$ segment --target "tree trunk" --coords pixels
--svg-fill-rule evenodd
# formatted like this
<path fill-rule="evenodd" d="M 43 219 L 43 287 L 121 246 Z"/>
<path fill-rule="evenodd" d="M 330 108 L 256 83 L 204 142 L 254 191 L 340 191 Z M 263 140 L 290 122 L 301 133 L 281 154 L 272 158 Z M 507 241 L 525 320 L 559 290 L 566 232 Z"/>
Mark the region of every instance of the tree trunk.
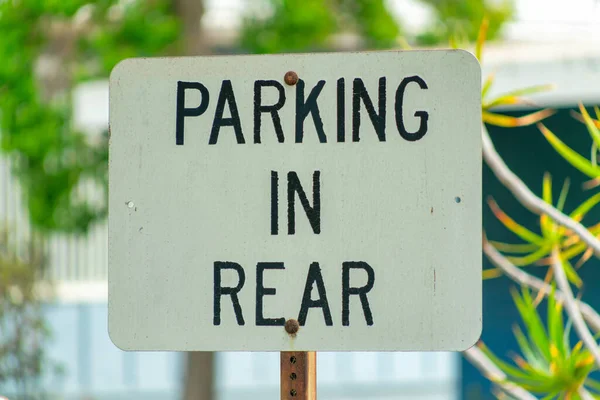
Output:
<path fill-rule="evenodd" d="M 205 8 L 202 0 L 174 0 L 174 4 L 175 10 L 183 25 L 183 32 L 184 50 L 186 55 L 200 55 L 208 53 L 208 47 L 205 39 L 202 33 L 201 20 L 205 10 Z"/>
<path fill-rule="evenodd" d="M 189 352 L 187 355 L 186 369 L 185 386 L 183 397 L 184 400 L 212 400 L 214 396 L 214 353 L 210 352 Z"/>
<path fill-rule="evenodd" d="M 210 352 L 188 352 L 187 355 L 183 400 L 214 400 L 214 353 Z M 183 25 L 183 42 L 185 55 L 189 56 L 207 54 L 209 53 L 209 48 L 203 35 L 201 21 L 205 8 L 202 0 L 173 0 L 174 8 Z"/>

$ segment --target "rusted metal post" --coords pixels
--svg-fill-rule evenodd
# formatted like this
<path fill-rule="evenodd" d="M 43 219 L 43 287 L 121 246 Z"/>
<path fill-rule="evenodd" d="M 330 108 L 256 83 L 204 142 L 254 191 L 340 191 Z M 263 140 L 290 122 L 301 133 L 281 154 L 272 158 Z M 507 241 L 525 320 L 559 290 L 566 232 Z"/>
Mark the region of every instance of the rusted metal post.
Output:
<path fill-rule="evenodd" d="M 281 400 L 316 400 L 316 352 L 281 352 L 280 369 L 281 374 L 280 377 Z"/>

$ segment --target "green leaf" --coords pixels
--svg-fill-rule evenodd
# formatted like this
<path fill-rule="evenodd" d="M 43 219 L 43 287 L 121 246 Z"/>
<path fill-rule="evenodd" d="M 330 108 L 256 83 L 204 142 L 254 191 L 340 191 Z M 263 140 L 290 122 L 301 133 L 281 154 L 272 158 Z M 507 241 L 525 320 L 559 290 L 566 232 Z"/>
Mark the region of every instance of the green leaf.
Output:
<path fill-rule="evenodd" d="M 580 205 L 572 212 L 568 215 L 573 219 L 580 220 L 595 206 L 600 202 L 600 194 L 599 192 L 585 201 Z"/>
<path fill-rule="evenodd" d="M 551 293 L 548 297 L 547 309 L 548 317 L 548 328 L 550 335 L 551 346 L 555 346 L 560 356 L 564 358 L 566 354 L 564 339 L 563 321 L 562 314 L 562 304 L 555 301 L 555 291 L 556 293 L 555 285 L 553 284 Z"/>
<path fill-rule="evenodd" d="M 489 25 L 489 20 L 486 18 L 484 18 L 480 26 L 475 48 L 475 55 L 478 60 L 482 63 L 483 50 Z"/>
<path fill-rule="evenodd" d="M 528 253 L 536 250 L 539 246 L 536 244 L 531 243 L 523 244 L 510 244 L 501 242 L 493 241 L 488 242 L 493 245 L 494 248 L 501 252 L 512 253 Z"/>
<path fill-rule="evenodd" d="M 554 88 L 554 85 L 538 85 L 536 86 L 528 87 L 507 92 L 501 95 L 487 104 L 486 105 L 486 109 L 490 109 L 502 105 L 508 105 L 517 104 L 522 102 L 522 96 L 525 96 L 539 93 L 551 90 Z"/>
<path fill-rule="evenodd" d="M 494 75 L 493 73 L 488 75 L 482 87 L 482 99 L 485 98 L 491 87 L 493 83 L 495 78 L 495 73 Z"/>
<path fill-rule="evenodd" d="M 482 111 L 482 121 L 489 124 L 507 128 L 528 126 L 537 123 L 546 118 L 554 114 L 555 110 L 542 110 L 537 112 L 536 112 L 519 117 L 510 116 L 492 113 L 487 111 Z"/>
<path fill-rule="evenodd" d="M 580 289 L 583 283 L 581 279 L 578 275 L 569 261 L 565 260 L 563 260 L 563 265 L 565 273 L 569 281 L 574 284 Z"/>
<path fill-rule="evenodd" d="M 553 245 L 552 243 L 546 243 L 536 251 L 524 257 L 507 257 L 515 266 L 525 266 L 530 265 L 538 261 L 550 253 Z"/>
<path fill-rule="evenodd" d="M 561 257 L 564 259 L 572 259 L 572 258 L 577 256 L 582 253 L 587 249 L 587 245 L 584 242 L 580 242 L 576 244 L 561 252 Z"/>
<path fill-rule="evenodd" d="M 600 146 L 600 131 L 595 125 L 593 120 L 581 102 L 579 106 L 580 111 L 583 117 L 584 121 L 589 133 L 592 138 L 593 142 L 598 146 Z"/>
<path fill-rule="evenodd" d="M 538 352 L 533 350 L 530 345 L 526 337 L 520 328 L 517 325 L 513 330 L 516 339 L 520 349 L 522 353 L 525 357 L 528 362 L 535 368 L 540 369 L 544 369 L 544 363 L 545 361 L 542 356 Z"/>
<path fill-rule="evenodd" d="M 505 362 L 493 354 L 487 347 L 482 345 L 480 348 L 485 355 L 499 368 L 506 374 L 516 378 L 518 378 L 524 382 L 528 382 L 533 384 L 544 380 L 544 378 L 529 374 L 522 371 L 518 368 L 511 365 Z"/>
<path fill-rule="evenodd" d="M 527 330 L 529 339 L 532 343 L 548 362 L 551 359 L 550 352 L 549 340 L 545 329 L 535 307 L 529 291 L 524 287 L 522 290 L 522 297 L 515 292 L 512 293 L 513 298 Z"/>
<path fill-rule="evenodd" d="M 570 181 L 569 178 L 566 178 L 563 184 L 563 186 L 560 193 L 558 201 L 556 206 L 559 211 L 563 211 L 570 185 Z"/>
<path fill-rule="evenodd" d="M 524 240 L 530 243 L 534 243 L 540 246 L 546 244 L 546 240 L 542 237 L 532 232 L 526 228 L 519 224 L 503 212 L 494 200 L 490 198 L 488 201 L 491 210 L 501 223 L 508 229 Z"/>
<path fill-rule="evenodd" d="M 589 378 L 585 380 L 585 385 L 597 391 L 600 391 L 600 382 L 590 378 Z"/>
<path fill-rule="evenodd" d="M 553 205 L 552 194 L 552 182 L 550 174 L 546 172 L 544 175 L 543 180 L 543 200 L 547 203 L 551 205 Z"/>
<path fill-rule="evenodd" d="M 561 156 L 567 160 L 572 165 L 583 173 L 593 178 L 600 176 L 600 168 L 591 164 L 590 162 L 565 144 L 547 128 L 543 124 L 538 124 L 538 127 L 541 131 L 547 140 Z"/>

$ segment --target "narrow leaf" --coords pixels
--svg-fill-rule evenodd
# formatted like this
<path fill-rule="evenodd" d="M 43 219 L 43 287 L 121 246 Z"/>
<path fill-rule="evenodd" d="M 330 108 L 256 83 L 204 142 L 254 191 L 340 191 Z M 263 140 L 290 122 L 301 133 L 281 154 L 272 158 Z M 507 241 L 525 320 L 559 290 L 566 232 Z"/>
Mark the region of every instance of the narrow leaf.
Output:
<path fill-rule="evenodd" d="M 538 245 L 529 243 L 525 244 L 511 244 L 500 242 L 492 241 L 488 242 L 493 245 L 499 252 L 514 253 L 518 254 L 521 253 L 529 253 L 536 250 L 538 247 Z"/>
<path fill-rule="evenodd" d="M 531 125 L 539 122 L 555 113 L 555 111 L 546 109 L 519 117 L 515 117 L 492 113 L 485 111 L 482 112 L 482 119 L 484 123 L 488 123 L 492 125 L 509 128 L 514 127 L 521 127 Z"/>
<path fill-rule="evenodd" d="M 572 116 L 579 121 L 583 123 L 585 123 L 585 120 L 582 114 L 575 112 L 577 111 L 572 110 L 571 113 Z M 600 121 L 598 120 L 592 119 L 592 121 L 596 127 L 600 128 Z"/>
<path fill-rule="evenodd" d="M 566 178 L 563 184 L 563 186 L 560 193 L 558 201 L 556 206 L 559 211 L 563 211 L 570 185 L 570 179 Z"/>
<path fill-rule="evenodd" d="M 580 222 L 590 210 L 600 202 L 600 193 L 597 193 L 585 201 L 580 205 L 572 212 L 570 213 L 570 217 Z"/>
<path fill-rule="evenodd" d="M 502 276 L 503 274 L 502 270 L 498 268 L 489 268 L 491 269 L 486 269 L 482 271 L 482 279 L 484 280 L 493 279 Z"/>
<path fill-rule="evenodd" d="M 488 202 L 490 208 L 498 220 L 510 230 L 518 236 L 524 240 L 530 243 L 534 243 L 540 245 L 545 244 L 545 240 L 540 236 L 532 232 L 519 224 L 502 211 L 495 201 L 491 197 Z"/>
<path fill-rule="evenodd" d="M 481 63 L 482 59 L 483 48 L 485 43 L 487 32 L 489 25 L 489 21 L 487 17 L 484 17 L 480 26 L 476 43 L 475 52 L 475 56 Z"/>
<path fill-rule="evenodd" d="M 576 264 L 575 267 L 576 270 L 582 267 L 593 255 L 593 249 L 591 248 L 587 248 L 583 255 L 581 257 Z"/>
<path fill-rule="evenodd" d="M 485 98 L 491 87 L 494 81 L 495 77 L 495 73 L 490 73 L 487 77 L 483 85 L 482 90 L 482 99 Z"/>
<path fill-rule="evenodd" d="M 541 259 L 545 256 L 549 254 L 552 248 L 552 243 L 547 243 L 542 246 L 536 251 L 526 256 L 522 257 L 507 257 L 515 266 L 523 267 L 521 266 L 527 266 L 535 263 Z"/>
<path fill-rule="evenodd" d="M 487 104 L 485 108 L 492 108 L 497 106 L 504 105 L 518 104 L 524 102 L 522 97 L 525 96 L 552 90 L 554 89 L 554 85 L 540 85 L 536 86 L 528 87 L 507 92 L 501 95 Z"/>
<path fill-rule="evenodd" d="M 596 145 L 600 146 L 600 130 L 595 124 L 593 120 L 581 102 L 579 108 L 589 133 L 593 140 Z"/>
<path fill-rule="evenodd" d="M 589 161 L 566 145 L 547 128 L 542 124 L 538 124 L 538 127 L 548 141 L 560 155 L 564 157 L 569 163 L 582 172 L 590 177 L 595 178 L 600 176 L 600 168 L 592 165 Z"/>

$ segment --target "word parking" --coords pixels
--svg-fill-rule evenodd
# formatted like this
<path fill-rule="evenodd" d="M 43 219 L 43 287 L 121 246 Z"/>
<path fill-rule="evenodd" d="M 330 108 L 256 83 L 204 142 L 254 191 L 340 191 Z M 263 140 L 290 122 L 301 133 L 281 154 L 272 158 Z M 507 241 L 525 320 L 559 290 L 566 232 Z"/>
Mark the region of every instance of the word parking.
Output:
<path fill-rule="evenodd" d="M 327 80 L 321 80 L 313 87 L 309 89 L 301 78 L 296 85 L 295 99 L 291 99 L 295 108 L 295 127 L 293 140 L 297 143 L 303 143 L 305 119 L 311 115 L 320 143 L 326 143 L 334 135 L 336 142 L 346 142 L 345 116 L 347 111 L 345 102 L 346 78 L 340 78 L 335 83 L 337 128 L 336 132 L 325 132 L 318 100 L 320 95 L 327 85 Z M 385 143 L 387 134 L 386 115 L 387 77 L 380 77 L 375 101 L 370 94 L 361 78 L 355 78 L 351 83 L 352 101 L 350 110 L 352 117 L 352 142 L 360 142 L 361 110 L 363 105 L 380 141 Z M 253 91 L 253 143 L 261 143 L 262 114 L 269 114 L 279 143 L 283 143 L 287 138 L 282 128 L 279 112 L 286 104 L 286 94 L 283 84 L 276 80 L 255 80 Z M 177 145 L 184 145 L 185 137 L 185 118 L 201 117 L 206 112 L 213 96 L 202 82 L 177 81 L 176 128 L 175 140 Z M 212 122 L 208 143 L 215 146 L 218 142 L 219 136 L 222 127 L 232 127 L 238 144 L 245 144 L 247 135 L 243 132 L 236 97 L 231 80 L 223 80 L 217 98 L 217 103 Z M 414 116 L 420 120 L 418 130 L 410 132 L 405 126 L 403 110 L 406 90 L 409 84 L 415 85 L 422 90 L 428 89 L 427 83 L 418 75 L 403 78 L 395 91 L 394 113 L 397 131 L 402 138 L 408 141 L 416 141 L 423 138 L 427 134 L 429 113 L 423 110 L 415 111 Z M 197 90 L 200 94 L 200 103 L 196 105 L 185 105 L 186 91 Z M 279 99 L 273 104 L 263 104 L 263 93 L 267 90 L 275 91 Z M 231 117 L 224 117 L 226 106 Z"/>

